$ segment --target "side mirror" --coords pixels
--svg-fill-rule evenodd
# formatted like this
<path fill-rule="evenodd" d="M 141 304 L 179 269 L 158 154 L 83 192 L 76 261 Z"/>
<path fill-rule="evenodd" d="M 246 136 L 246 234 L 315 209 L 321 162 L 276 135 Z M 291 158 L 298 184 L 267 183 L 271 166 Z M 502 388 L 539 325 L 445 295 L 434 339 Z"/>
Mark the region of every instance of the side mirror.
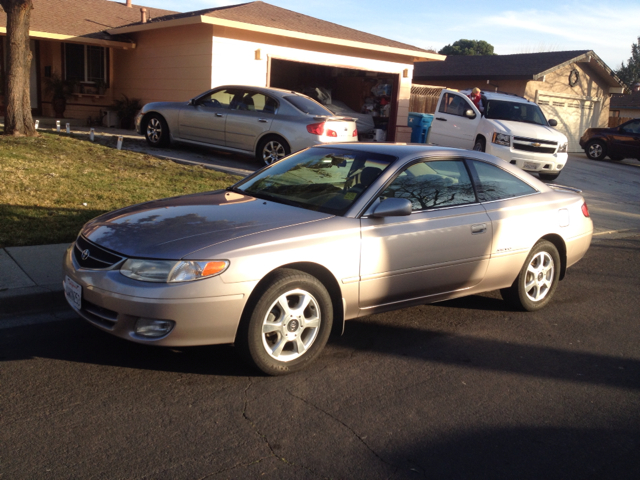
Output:
<path fill-rule="evenodd" d="M 187 104 L 189 106 L 194 106 L 195 104 L 195 98 L 194 100 L 193 98 L 189 100 Z"/>
<path fill-rule="evenodd" d="M 553 127 L 556 127 L 558 123 L 555 119 L 550 119 L 548 122 L 549 125 Z"/>
<path fill-rule="evenodd" d="M 379 218 L 394 216 L 406 216 L 411 214 L 412 210 L 412 204 L 407 198 L 388 198 L 383 200 L 374 208 L 372 213 L 369 214 L 370 217 Z"/>
<path fill-rule="evenodd" d="M 475 112 L 471 109 L 467 109 L 465 112 L 464 116 L 470 119 L 472 119 L 476 118 L 476 116 Z"/>

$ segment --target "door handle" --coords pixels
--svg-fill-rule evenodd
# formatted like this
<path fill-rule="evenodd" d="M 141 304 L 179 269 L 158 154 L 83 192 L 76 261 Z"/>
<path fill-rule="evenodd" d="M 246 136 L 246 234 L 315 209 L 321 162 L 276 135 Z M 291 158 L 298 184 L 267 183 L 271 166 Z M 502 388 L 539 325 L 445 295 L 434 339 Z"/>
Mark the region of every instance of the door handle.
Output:
<path fill-rule="evenodd" d="M 260 119 L 257 120 L 262 123 L 267 123 L 268 121 L 268 120 L 260 118 Z"/>
<path fill-rule="evenodd" d="M 215 116 L 218 117 L 223 117 L 223 114 L 219 113 L 216 113 Z"/>
<path fill-rule="evenodd" d="M 447 119 L 445 118 L 440 117 L 436 117 L 436 120 L 443 121 L 447 121 Z"/>
<path fill-rule="evenodd" d="M 474 234 L 485 233 L 487 229 L 486 223 L 481 223 L 483 224 L 476 224 L 471 226 L 471 233 Z"/>

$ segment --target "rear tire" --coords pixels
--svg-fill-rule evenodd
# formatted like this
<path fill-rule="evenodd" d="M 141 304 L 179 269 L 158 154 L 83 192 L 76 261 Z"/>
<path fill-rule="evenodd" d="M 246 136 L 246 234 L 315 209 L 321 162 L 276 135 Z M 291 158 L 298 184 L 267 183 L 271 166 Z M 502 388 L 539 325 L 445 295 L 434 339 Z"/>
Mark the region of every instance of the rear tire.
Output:
<path fill-rule="evenodd" d="M 265 165 L 269 165 L 287 156 L 291 153 L 290 147 L 286 141 L 280 137 L 276 136 L 268 136 L 261 140 L 256 151 L 256 158 L 258 162 Z"/>
<path fill-rule="evenodd" d="M 550 241 L 542 240 L 535 245 L 530 252 L 518 276 L 511 287 L 500 290 L 503 299 L 515 307 L 527 311 L 533 311 L 541 309 L 549 303 L 557 287 L 561 266 L 561 260 L 557 249 Z"/>
<path fill-rule="evenodd" d="M 333 305 L 328 291 L 318 279 L 301 271 L 290 269 L 282 269 L 274 273 L 269 281 L 257 293 L 246 307 L 239 329 L 236 343 L 245 359 L 251 364 L 268 375 L 284 375 L 303 369 L 316 359 L 324 347 L 332 330 L 333 316 Z"/>
<path fill-rule="evenodd" d="M 144 125 L 144 133 L 148 144 L 154 147 L 163 147 L 169 145 L 169 128 L 164 118 L 160 114 L 153 113 L 148 116 Z"/>
<path fill-rule="evenodd" d="M 599 141 L 598 139 L 587 144 L 586 149 L 585 147 L 585 152 L 588 158 L 595 160 L 602 160 L 606 155 L 606 147 L 603 142 Z"/>

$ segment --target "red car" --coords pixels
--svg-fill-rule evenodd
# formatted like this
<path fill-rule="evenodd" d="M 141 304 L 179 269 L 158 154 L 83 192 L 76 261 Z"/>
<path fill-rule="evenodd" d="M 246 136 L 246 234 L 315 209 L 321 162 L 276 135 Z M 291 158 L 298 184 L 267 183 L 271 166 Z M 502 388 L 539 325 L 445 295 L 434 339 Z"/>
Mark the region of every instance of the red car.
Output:
<path fill-rule="evenodd" d="M 632 120 L 613 128 L 591 128 L 587 129 L 580 140 L 580 145 L 584 150 L 588 157 L 595 160 L 601 160 L 608 156 L 612 160 L 617 161 L 627 158 L 631 158 L 640 159 L 640 118 Z"/>

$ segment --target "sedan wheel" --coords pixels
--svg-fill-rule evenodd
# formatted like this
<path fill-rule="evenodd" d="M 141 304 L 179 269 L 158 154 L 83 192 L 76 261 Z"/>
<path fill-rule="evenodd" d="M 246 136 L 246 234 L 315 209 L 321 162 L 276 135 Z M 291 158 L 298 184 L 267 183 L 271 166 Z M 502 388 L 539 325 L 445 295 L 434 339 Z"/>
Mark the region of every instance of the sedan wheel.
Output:
<path fill-rule="evenodd" d="M 557 286 L 559 278 L 561 264 L 559 254 L 555 246 L 547 241 L 540 241 L 532 249 L 520 273 L 510 288 L 500 290 L 503 298 L 516 307 L 528 311 L 533 311 L 544 307 L 550 300 Z"/>
<path fill-rule="evenodd" d="M 168 145 L 169 130 L 165 120 L 160 115 L 152 114 L 147 121 L 145 132 L 145 138 L 150 145 L 156 147 Z"/>
<path fill-rule="evenodd" d="M 258 161 L 267 165 L 274 163 L 287 156 L 290 154 L 290 148 L 286 142 L 278 137 L 267 137 L 261 141 L 258 147 L 256 156 Z"/>
<path fill-rule="evenodd" d="M 593 141 L 587 145 L 586 152 L 587 156 L 592 159 L 597 160 L 601 160 L 605 157 L 606 149 L 603 143 L 599 141 Z"/>
<path fill-rule="evenodd" d="M 266 286 L 260 292 L 257 300 L 247 306 L 247 314 L 241 325 L 237 342 L 246 358 L 254 365 L 266 374 L 275 375 L 290 373 L 304 368 L 316 358 L 326 343 L 330 334 L 333 316 L 331 299 L 325 287 L 314 277 L 295 270 L 284 269 L 277 272 Z"/>

